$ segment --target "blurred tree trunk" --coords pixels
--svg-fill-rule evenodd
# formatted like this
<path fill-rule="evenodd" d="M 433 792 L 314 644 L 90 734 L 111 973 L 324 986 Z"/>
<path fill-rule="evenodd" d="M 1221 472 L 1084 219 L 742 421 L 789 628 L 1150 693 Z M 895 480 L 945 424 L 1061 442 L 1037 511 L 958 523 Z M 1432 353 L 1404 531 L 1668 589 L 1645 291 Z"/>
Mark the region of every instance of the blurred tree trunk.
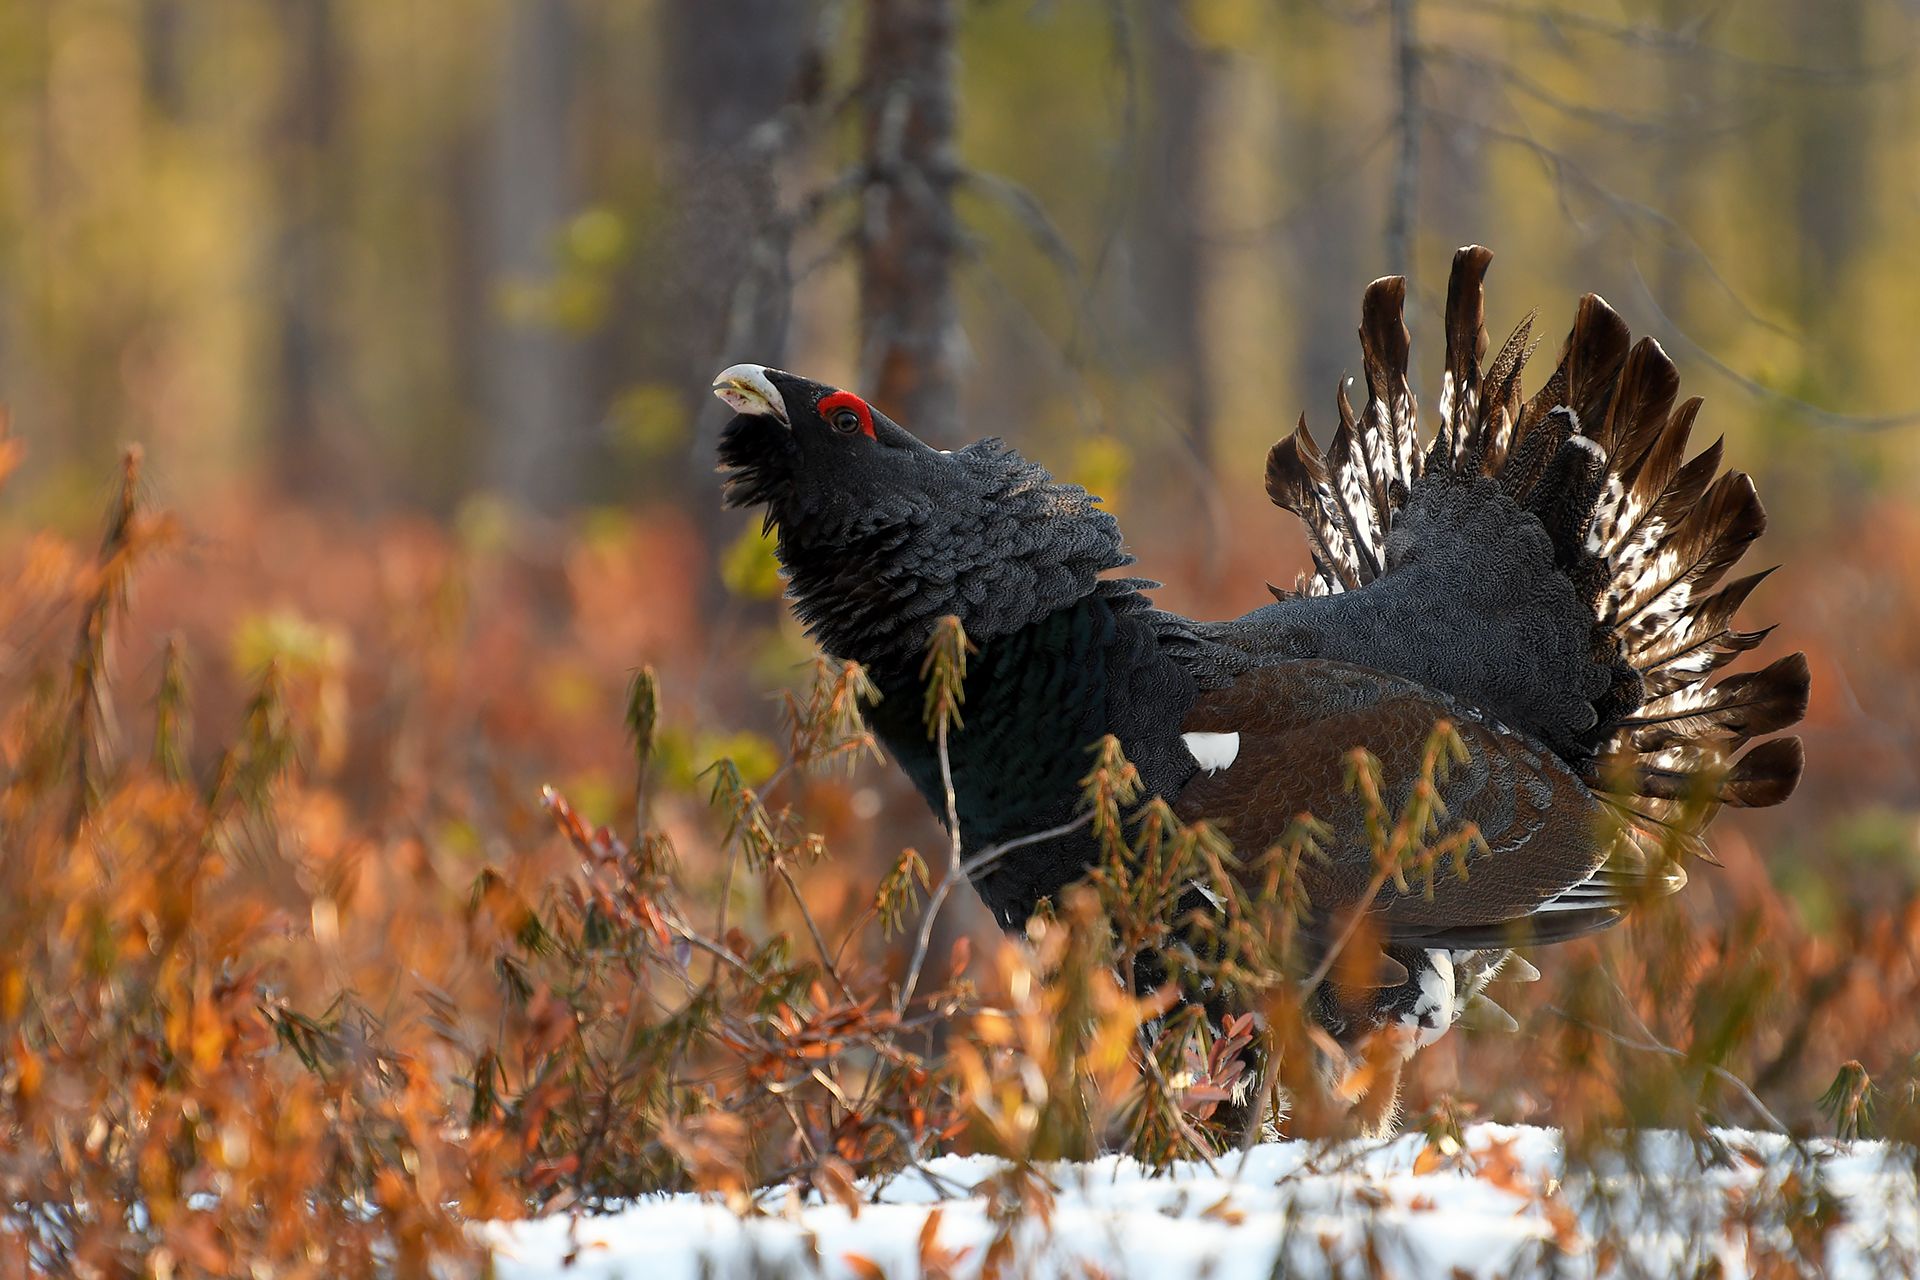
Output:
<path fill-rule="evenodd" d="M 533 509 L 554 512 L 577 500 L 585 479 L 590 442 L 581 406 L 581 354 L 574 338 L 538 318 L 502 314 L 499 290 L 551 282 L 555 271 L 557 243 L 576 202 L 569 119 L 575 94 L 576 28 L 569 0 L 511 0 L 492 143 L 487 234 L 488 307 L 484 394 L 487 413 L 485 480 L 497 491 Z"/>
<path fill-rule="evenodd" d="M 639 265 L 653 277 L 639 295 L 647 314 L 636 318 L 636 330 L 650 334 L 655 360 L 646 372 L 662 385 L 680 391 L 688 423 L 717 426 L 726 413 L 708 391 L 713 373 L 735 362 L 784 364 L 790 296 L 787 231 L 779 216 L 775 166 L 799 140 L 775 124 L 780 112 L 808 90 L 801 73 L 818 54 L 813 47 L 814 5 L 803 0 L 705 0 L 665 5 L 660 18 L 663 116 L 674 148 L 664 177 L 677 205 L 671 231 Z M 689 439 L 683 493 L 712 561 L 720 541 L 735 521 L 722 511 L 713 474 L 713 430 L 695 430 Z M 706 574 L 703 605 L 709 617 L 723 604 L 725 592 L 716 573 Z"/>
<path fill-rule="evenodd" d="M 183 115 L 186 102 L 186 79 L 182 23 L 182 0 L 144 0 L 139 11 L 143 87 L 147 99 L 161 116 L 176 121 Z"/>
<path fill-rule="evenodd" d="M 1417 32 L 1415 0 L 1388 0 L 1388 15 L 1396 97 L 1397 150 L 1384 237 L 1387 271 L 1406 276 L 1413 294 L 1416 225 L 1419 213 L 1418 189 L 1422 119 L 1419 95 L 1420 57 Z"/>
<path fill-rule="evenodd" d="M 961 444 L 960 375 L 961 342 L 953 271 L 960 240 L 951 197 L 959 174 L 956 151 L 958 53 L 955 42 L 958 0 L 868 0 L 863 58 L 863 140 L 866 175 L 859 266 L 862 342 L 859 385 L 875 405 L 919 436 L 946 448 Z M 988 916 L 976 895 L 964 891 L 949 898 L 930 932 L 928 971 L 942 974 L 958 939 L 972 935 Z M 935 1027 L 932 1050 L 938 1054 L 946 1029 Z"/>
<path fill-rule="evenodd" d="M 1162 370 L 1172 403 L 1185 424 L 1186 439 L 1209 487 L 1214 456 L 1215 408 L 1206 337 L 1207 264 L 1197 204 L 1205 199 L 1210 136 L 1209 116 L 1217 91 L 1217 58 L 1192 37 L 1187 4 L 1167 0 L 1145 8 L 1145 63 L 1152 106 L 1135 254 L 1141 282 L 1136 305 L 1149 364 Z"/>
<path fill-rule="evenodd" d="M 1692 185 L 1690 179 L 1699 146 L 1685 130 L 1675 127 L 1658 139 L 1653 174 L 1662 212 L 1682 227 L 1690 226 Z M 1698 114 L 1693 107 L 1703 91 L 1709 91 L 1714 68 L 1709 59 L 1674 55 L 1666 56 L 1660 64 L 1661 117 L 1671 125 Z M 1675 246 L 1668 245 L 1655 265 L 1651 285 L 1656 300 L 1666 315 L 1681 327 L 1687 325 L 1684 258 Z M 1678 31 L 1689 17 L 1690 0 L 1663 0 L 1659 12 L 1662 27 Z"/>
<path fill-rule="evenodd" d="M 1845 399 L 1847 385 L 1859 374 L 1860 333 L 1846 321 L 1846 274 L 1857 260 L 1875 202 L 1868 166 L 1874 135 L 1873 99 L 1865 94 L 1802 89 L 1797 121 L 1796 245 L 1799 251 L 1799 315 L 1808 316 L 1838 312 L 1837 322 L 1822 326 L 1826 338 L 1807 354 L 1822 380 L 1815 399 Z M 1819 66 L 1863 67 L 1876 60 L 1868 44 L 1868 21 L 1861 5 L 1843 4 L 1796 10 L 1801 60 Z"/>
<path fill-rule="evenodd" d="M 1423 172 L 1423 221 L 1448 250 L 1493 239 L 1493 211 L 1499 206 L 1491 198 L 1492 177 L 1488 163 L 1488 141 L 1481 131 L 1436 120 L 1427 133 L 1431 150 Z M 1494 120 L 1501 102 L 1493 86 L 1476 77 L 1448 84 L 1446 96 L 1450 111 L 1465 119 Z M 1408 312 L 1424 316 L 1439 316 L 1445 298 L 1436 276 L 1432 293 L 1409 299 Z"/>
<path fill-rule="evenodd" d="M 953 209 L 953 190 L 959 176 L 955 151 L 957 54 L 955 43 L 957 0 L 868 0 L 863 65 L 863 139 L 867 176 L 859 266 L 862 331 L 861 382 L 881 409 L 921 436 L 953 445 L 960 430 L 959 395 L 961 344 L 953 271 L 959 240 Z"/>
<path fill-rule="evenodd" d="M 776 117 L 795 97 L 795 80 L 805 61 L 817 55 L 811 44 L 813 5 L 802 0 L 705 0 L 697 4 L 668 5 L 661 18 L 666 122 L 676 148 L 669 177 L 680 207 L 670 248 L 673 273 L 672 314 L 662 326 L 675 369 L 701 407 L 713 403 L 707 389 L 712 373 L 735 361 L 778 362 L 785 344 L 788 308 L 782 243 L 763 243 L 778 232 L 774 165 L 783 158 L 754 143 L 797 142 L 777 126 Z"/>
<path fill-rule="evenodd" d="M 1356 355 L 1354 332 L 1362 286 L 1382 273 L 1372 235 L 1363 232 L 1378 214 L 1373 192 L 1362 183 L 1320 183 L 1315 191 L 1292 185 L 1281 188 L 1281 202 L 1299 209 L 1286 240 L 1290 247 L 1288 275 L 1296 284 L 1290 304 L 1296 314 L 1294 387 L 1322 446 L 1328 443 L 1336 388 L 1352 370 Z M 1283 124 L 1282 150 L 1275 167 L 1284 174 L 1321 175 L 1351 163 L 1349 131 L 1340 119 L 1296 103 Z"/>
<path fill-rule="evenodd" d="M 326 230 L 339 212 L 328 190 L 342 90 L 341 57 L 334 0 L 285 0 L 273 9 L 281 24 L 284 92 L 273 125 L 269 154 L 279 205 L 279 224 L 269 271 L 274 299 L 277 363 L 269 419 L 277 481 L 289 491 L 311 494 L 330 492 L 343 471 L 327 404 L 338 377 L 326 298 L 338 282 Z"/>

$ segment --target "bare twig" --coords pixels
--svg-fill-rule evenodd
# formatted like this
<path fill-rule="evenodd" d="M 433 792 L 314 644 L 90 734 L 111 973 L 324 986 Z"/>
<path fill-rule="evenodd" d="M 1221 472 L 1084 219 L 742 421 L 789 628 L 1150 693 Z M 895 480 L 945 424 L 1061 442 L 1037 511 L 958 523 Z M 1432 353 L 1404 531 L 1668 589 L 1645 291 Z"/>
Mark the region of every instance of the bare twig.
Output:
<path fill-rule="evenodd" d="M 1328 976 L 1344 950 L 1358 932 L 1360 925 L 1370 913 L 1372 905 L 1388 880 L 1392 878 L 1395 868 L 1391 862 L 1383 862 L 1377 869 L 1366 890 L 1349 913 L 1341 931 L 1315 968 L 1298 986 L 1303 998 L 1312 994 Z"/>
<path fill-rule="evenodd" d="M 1072 820 L 1047 829 L 1002 842 L 976 853 L 963 864 L 962 871 L 969 877 L 990 869 L 1002 858 L 1013 851 L 1068 834 L 1088 825 L 1094 817 L 1093 810 L 1088 810 Z"/>
<path fill-rule="evenodd" d="M 1722 63 L 1747 74 L 1763 75 L 1828 87 L 1845 89 L 1857 87 L 1863 80 L 1893 78 L 1903 73 L 1913 62 L 1913 50 L 1907 48 L 1881 63 L 1863 65 L 1818 67 L 1756 59 L 1701 40 L 1694 33 L 1700 24 L 1685 32 L 1644 24 L 1620 24 L 1589 13 L 1548 4 L 1525 4 L 1502 0 L 1434 0 L 1445 7 L 1584 32 L 1622 44 L 1668 56 Z"/>
<path fill-rule="evenodd" d="M 1667 251 L 1683 253 L 1705 272 L 1710 282 L 1739 309 L 1744 319 L 1782 337 L 1798 338 L 1792 330 L 1758 311 L 1737 292 L 1689 232 L 1663 211 L 1612 191 L 1561 152 L 1526 133 L 1513 131 L 1467 116 L 1455 114 L 1436 108 L 1434 114 L 1491 140 L 1518 147 L 1537 158 L 1553 180 L 1561 208 L 1576 224 L 1580 221 L 1569 200 L 1570 191 L 1577 187 L 1599 204 L 1630 234 L 1638 221 L 1656 227 L 1665 236 Z"/>
<path fill-rule="evenodd" d="M 917 986 L 941 907 L 954 885 L 964 874 L 961 831 L 957 813 L 957 799 L 952 777 L 948 738 L 949 718 L 942 716 L 936 726 L 936 746 L 944 793 L 946 817 L 950 838 L 950 857 L 948 866 L 930 898 L 924 915 L 911 962 L 895 1003 L 896 1012 L 904 1012 Z"/>
<path fill-rule="evenodd" d="M 772 866 L 792 896 L 817 950 L 824 970 L 833 981 L 845 999 L 855 1001 L 856 997 L 837 969 L 835 954 L 829 947 L 814 917 L 798 887 L 783 857 L 775 857 Z"/>
<path fill-rule="evenodd" d="M 1748 1085 L 1732 1072 L 1715 1064 L 1699 1062 L 1677 1048 L 1651 1040 L 1640 1041 L 1583 1019 L 1556 1005 L 1548 1005 L 1548 1011 L 1571 1024 L 1633 1050 L 1660 1055 L 1698 1066 L 1731 1087 L 1742 1096 L 1754 1112 L 1780 1133 L 1790 1135 L 1791 1131 L 1758 1097 Z"/>
<path fill-rule="evenodd" d="M 1422 46 L 1422 53 L 1428 60 L 1453 64 L 1479 76 L 1494 79 L 1525 97 L 1569 119 L 1639 139 L 1658 139 L 1685 136 L 1693 138 L 1731 134 L 1751 128 L 1755 120 L 1748 118 L 1707 128 L 1691 122 L 1683 126 L 1674 120 L 1657 116 L 1632 116 L 1621 112 L 1581 104 L 1562 96 L 1503 59 L 1485 57 L 1477 53 L 1440 44 Z"/>
<path fill-rule="evenodd" d="M 1202 240 L 1216 247 L 1241 248 L 1255 247 L 1282 233 L 1302 216 L 1323 210 L 1323 197 L 1363 174 L 1374 154 L 1399 133 L 1397 127 L 1390 122 L 1358 146 L 1335 145 L 1330 151 L 1336 158 L 1296 187 L 1297 194 L 1292 203 L 1281 212 L 1255 225 L 1201 230 L 1198 234 Z"/>
<path fill-rule="evenodd" d="M 1827 409 L 1767 386 L 1736 370 L 1689 336 L 1659 304 L 1636 264 L 1629 264 L 1643 304 L 1657 317 L 1676 343 L 1714 371 L 1735 384 L 1751 396 L 1773 403 L 1810 422 L 1833 428 L 1866 433 L 1909 427 L 1920 423 L 1920 410 L 1868 417 L 1844 414 Z"/>

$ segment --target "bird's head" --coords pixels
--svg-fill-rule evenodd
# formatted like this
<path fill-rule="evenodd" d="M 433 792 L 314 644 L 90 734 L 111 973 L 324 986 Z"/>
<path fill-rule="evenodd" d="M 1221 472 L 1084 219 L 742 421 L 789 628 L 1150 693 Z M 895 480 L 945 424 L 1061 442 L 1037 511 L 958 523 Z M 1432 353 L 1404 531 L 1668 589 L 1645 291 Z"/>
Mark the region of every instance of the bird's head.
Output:
<path fill-rule="evenodd" d="M 936 618 L 956 614 L 976 639 L 1010 632 L 1091 591 L 1100 571 L 1126 563 L 1115 521 L 1079 486 L 1054 483 L 1045 470 L 990 439 L 950 453 L 930 447 L 853 393 L 762 365 L 739 363 L 714 380 L 713 391 L 737 413 L 721 431 L 719 457 L 730 506 L 763 506 L 800 617 L 829 653 L 867 663 L 917 661 Z"/>
<path fill-rule="evenodd" d="M 786 533 L 808 526 L 866 525 L 886 519 L 890 508 L 912 502 L 949 467 L 948 456 L 929 447 L 853 393 L 762 365 L 738 364 L 726 369 L 713 381 L 714 394 L 736 411 L 720 439 L 720 461 L 726 473 L 729 506 L 765 505 L 768 522 Z"/>

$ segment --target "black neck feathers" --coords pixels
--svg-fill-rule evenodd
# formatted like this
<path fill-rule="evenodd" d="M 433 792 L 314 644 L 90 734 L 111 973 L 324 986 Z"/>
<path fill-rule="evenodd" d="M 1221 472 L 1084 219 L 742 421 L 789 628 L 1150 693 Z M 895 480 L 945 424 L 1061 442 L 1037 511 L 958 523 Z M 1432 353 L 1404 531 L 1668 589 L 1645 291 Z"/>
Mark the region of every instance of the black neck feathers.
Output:
<path fill-rule="evenodd" d="M 817 475 L 798 451 L 784 458 L 776 448 L 757 453 L 723 437 L 722 451 L 734 503 L 766 503 L 797 615 L 827 652 L 879 669 L 916 668 L 938 618 L 955 614 L 975 642 L 1010 635 L 1095 592 L 1127 591 L 1139 584 L 1101 584 L 1099 574 L 1130 563 L 1116 522 L 1081 486 L 1054 482 L 1046 471 L 991 439 L 953 453 L 880 450 L 856 487 L 831 474 Z M 749 419 L 747 430 L 765 430 Z"/>

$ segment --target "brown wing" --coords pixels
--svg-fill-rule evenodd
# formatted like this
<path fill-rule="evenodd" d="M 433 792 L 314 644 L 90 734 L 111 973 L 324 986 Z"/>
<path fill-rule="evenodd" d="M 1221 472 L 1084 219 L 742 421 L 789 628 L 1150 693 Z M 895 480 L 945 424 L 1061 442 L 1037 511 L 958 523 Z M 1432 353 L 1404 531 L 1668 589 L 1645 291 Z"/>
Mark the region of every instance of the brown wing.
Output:
<path fill-rule="evenodd" d="M 1430 900 L 1419 885 L 1402 894 L 1389 883 L 1375 902 L 1376 921 L 1392 939 L 1440 946 L 1491 945 L 1513 939 L 1514 928 L 1540 942 L 1574 936 L 1614 922 L 1635 887 L 1635 874 L 1606 864 L 1610 840 L 1605 807 L 1562 762 L 1539 744 L 1430 689 L 1358 666 L 1312 660 L 1278 663 L 1247 674 L 1228 687 L 1203 694 L 1182 726 L 1183 733 L 1236 733 L 1239 740 L 1230 765 L 1196 774 L 1175 803 L 1183 818 L 1213 820 L 1243 852 L 1277 844 L 1295 817 L 1308 812 L 1332 829 L 1326 863 L 1304 862 L 1302 869 L 1319 920 L 1344 916 L 1364 895 L 1375 870 L 1363 799 L 1348 785 L 1348 754 L 1363 746 L 1380 759 L 1388 804 L 1398 814 L 1419 774 L 1422 753 L 1438 721 L 1451 721 L 1466 744 L 1470 760 L 1452 766 L 1440 791 L 1449 815 L 1442 834 L 1470 821 L 1477 825 L 1489 852 L 1471 857 L 1466 881 L 1444 867 L 1436 875 Z"/>

